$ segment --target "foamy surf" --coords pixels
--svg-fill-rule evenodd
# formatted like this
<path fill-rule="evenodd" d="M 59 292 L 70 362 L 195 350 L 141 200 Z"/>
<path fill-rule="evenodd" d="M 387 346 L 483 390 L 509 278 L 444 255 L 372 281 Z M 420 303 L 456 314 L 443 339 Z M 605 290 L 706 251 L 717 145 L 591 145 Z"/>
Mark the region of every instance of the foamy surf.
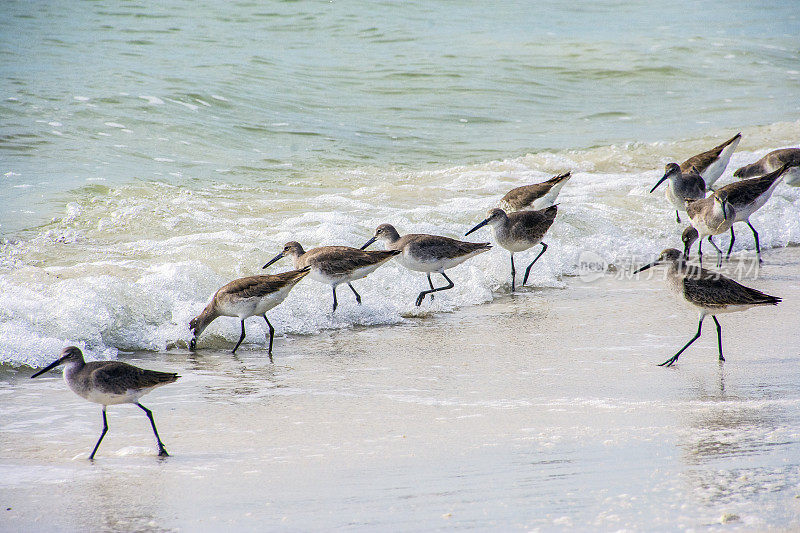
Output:
<path fill-rule="evenodd" d="M 675 143 L 634 144 L 577 151 L 533 154 L 481 164 L 422 171 L 404 171 L 371 168 L 315 174 L 290 185 L 218 183 L 180 186 L 159 182 L 140 182 L 117 187 L 89 185 L 68 196 L 62 216 L 27 238 L 3 243 L 0 276 L 0 360 L 5 363 L 41 366 L 65 344 L 76 344 L 96 358 L 116 357 L 117 350 L 163 350 L 185 346 L 190 336 L 188 324 L 218 287 L 237 277 L 291 269 L 287 259 L 262 272 L 260 266 L 292 239 L 308 248 L 323 245 L 361 246 L 381 223 L 390 222 L 402 233 L 435 233 L 460 239 L 509 188 L 546 179 L 559 172 L 572 169 L 574 175 L 559 195 L 559 213 L 545 240 L 550 247 L 531 272 L 528 288 L 564 288 L 566 276 L 578 275 L 586 252 L 607 265 L 623 268 L 634 258 L 648 258 L 666 247 L 679 247 L 681 229 L 661 192 L 647 192 L 662 174 L 664 162 L 682 159 L 714 144 L 715 138 Z M 330 287 L 308 280 L 301 281 L 283 304 L 268 313 L 277 334 L 312 334 L 324 330 L 399 323 L 412 318 L 484 303 L 510 289 L 509 253 L 495 244 L 493 249 L 448 272 L 456 287 L 415 308 L 415 296 L 428 286 L 424 274 L 409 272 L 392 260 L 365 279 L 354 282 L 365 304 L 357 307 L 348 289 L 339 293 L 340 308 L 332 316 Z M 751 218 L 765 249 L 800 243 L 800 189 L 781 185 L 767 204 Z M 778 147 L 793 146 L 778 141 L 798 132 L 798 122 L 749 130 L 750 137 L 764 142 L 755 149 L 736 151 L 719 184 L 731 182 L 733 171 Z M 239 321 L 223 318 L 211 324 L 199 344 L 221 348 L 239 339 Z M 246 343 L 264 344 L 267 329 L 260 320 L 248 321 Z M 733 253 L 754 248 L 750 231 L 740 226 Z M 539 250 L 517 254 L 517 266 L 527 264 Z M 494 241 L 486 228 L 469 236 L 476 241 Z"/>

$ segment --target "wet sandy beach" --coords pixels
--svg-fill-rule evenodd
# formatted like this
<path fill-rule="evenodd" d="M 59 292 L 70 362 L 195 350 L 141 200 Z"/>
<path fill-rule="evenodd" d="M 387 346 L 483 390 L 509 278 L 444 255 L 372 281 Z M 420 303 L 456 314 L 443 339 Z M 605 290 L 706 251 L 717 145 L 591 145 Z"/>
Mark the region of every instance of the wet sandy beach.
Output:
<path fill-rule="evenodd" d="M 800 248 L 767 251 L 759 277 L 744 283 L 785 298 L 777 308 L 762 308 L 720 317 L 727 363 L 716 361 L 716 339 L 711 325 L 672 369 L 658 367 L 694 334 L 697 315 L 668 296 L 661 279 L 628 280 L 613 273 L 592 282 L 566 277 L 564 289 L 533 289 L 483 305 L 408 319 L 397 325 L 330 331 L 308 336 L 276 337 L 274 364 L 269 363 L 261 345 L 244 344 L 237 355 L 215 349 L 122 355 L 121 359 L 144 367 L 179 372 L 183 378 L 142 398 L 152 411 L 171 457 L 159 460 L 146 418 L 132 406 L 110 406 L 108 433 L 93 464 L 86 459 L 102 427 L 100 408 L 74 396 L 56 373 L 30 381 L 31 369 L 1 368 L 0 529 L 7 531 L 262 530 L 421 530 L 444 529 L 557 530 L 792 530 L 800 526 L 800 330 L 793 323 L 800 314 Z"/>

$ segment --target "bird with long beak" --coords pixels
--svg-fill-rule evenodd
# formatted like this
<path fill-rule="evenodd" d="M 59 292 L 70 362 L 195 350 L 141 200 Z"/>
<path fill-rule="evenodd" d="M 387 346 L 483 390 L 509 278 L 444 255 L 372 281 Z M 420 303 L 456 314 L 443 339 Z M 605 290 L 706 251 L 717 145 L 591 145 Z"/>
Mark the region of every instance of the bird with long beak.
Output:
<path fill-rule="evenodd" d="M 333 313 L 337 308 L 336 286 L 345 282 L 354 294 L 357 303 L 361 305 L 361 297 L 350 282 L 365 277 L 393 257 L 402 252 L 398 250 L 360 250 L 356 248 L 341 246 L 328 246 L 315 248 L 306 252 L 298 242 L 292 241 L 286 243 L 282 251 L 264 265 L 264 269 L 287 255 L 292 258 L 295 269 L 300 270 L 310 267 L 308 277 L 317 281 L 331 286 L 333 294 Z"/>
<path fill-rule="evenodd" d="M 426 295 L 430 295 L 432 301 L 435 292 L 452 289 L 455 283 L 445 274 L 445 270 L 455 267 L 470 258 L 489 250 L 491 246 L 487 243 L 475 243 L 456 240 L 448 237 L 428 234 L 407 234 L 401 237 L 392 224 L 381 224 L 376 229 L 373 237 L 368 240 L 360 249 L 365 249 L 377 240 L 382 240 L 387 250 L 395 250 L 402 252 L 396 256 L 396 260 L 407 269 L 426 273 L 430 289 L 422 291 L 418 294 L 415 305 L 420 306 Z M 438 273 L 447 280 L 447 285 L 435 289 L 430 274 L 434 272 Z"/>
<path fill-rule="evenodd" d="M 667 180 L 669 181 L 666 191 L 666 196 L 668 200 L 676 209 L 676 219 L 679 224 L 681 222 L 679 211 L 686 211 L 686 202 L 705 198 L 706 192 L 706 186 L 705 182 L 698 172 L 694 169 L 684 173 L 679 165 L 675 163 L 668 163 L 665 168 L 665 175 L 651 188 L 650 193 L 653 193 L 661 184 Z"/>
<path fill-rule="evenodd" d="M 633 273 L 637 274 L 657 265 L 667 265 L 667 281 L 669 288 L 689 304 L 699 310 L 699 323 L 696 335 L 672 357 L 658 366 L 672 366 L 683 352 L 701 335 L 703 319 L 708 315 L 712 315 L 717 330 L 719 361 L 724 361 L 721 336 L 721 326 L 717 318 L 718 314 L 742 311 L 756 306 L 775 305 L 780 302 L 781 298 L 768 295 L 755 289 L 744 286 L 729 278 L 696 266 L 688 265 L 677 249 L 665 249 L 656 261 L 641 267 Z"/>
<path fill-rule="evenodd" d="M 515 274 L 514 253 L 525 251 L 536 245 L 541 244 L 542 250 L 527 267 L 524 276 L 522 285 L 524 286 L 529 276 L 531 268 L 549 246 L 541 241 L 553 223 L 558 210 L 557 204 L 544 209 L 536 211 L 520 211 L 507 214 L 504 210 L 497 208 L 489 210 L 487 218 L 468 231 L 465 236 L 487 225 L 491 226 L 496 241 L 511 253 L 512 293 L 515 289 Z"/>
<path fill-rule="evenodd" d="M 753 233 L 759 262 L 761 262 L 759 237 L 758 233 L 751 223 L 749 218 L 769 200 L 775 189 L 791 168 L 800 165 L 800 157 L 794 163 L 785 163 L 775 171 L 762 176 L 731 183 L 718 189 L 718 193 L 723 193 L 727 195 L 728 202 L 733 206 L 735 213 L 734 223 L 739 222 L 745 222 Z M 735 239 L 733 226 L 730 227 L 731 238 L 726 258 L 730 256 Z"/>
<path fill-rule="evenodd" d="M 698 231 L 698 253 L 699 261 L 702 267 L 702 239 L 708 236 L 708 240 L 717 251 L 717 267 L 721 266 L 722 252 L 713 240 L 713 236 L 721 234 L 728 231 L 734 223 L 736 216 L 734 208 L 728 201 L 728 194 L 720 189 L 707 198 L 695 201 L 686 201 L 686 211 L 692 226 Z"/>
<path fill-rule="evenodd" d="M 245 319 L 252 316 L 260 316 L 264 318 L 269 330 L 269 340 L 268 355 L 271 362 L 274 333 L 274 329 L 265 313 L 283 302 L 295 285 L 308 274 L 310 267 L 272 275 L 250 276 L 232 281 L 219 289 L 212 297 L 202 312 L 190 321 L 189 328 L 194 333 L 189 345 L 190 350 L 195 350 L 198 338 L 210 323 L 220 316 L 238 317 L 241 323 L 241 335 L 232 352 L 235 353 L 245 337 Z"/>
<path fill-rule="evenodd" d="M 144 369 L 119 361 L 94 361 L 86 363 L 80 348 L 72 346 L 63 349 L 59 358 L 43 369 L 33 374 L 30 378 L 35 378 L 60 365 L 65 364 L 63 376 L 68 386 L 74 393 L 88 401 L 102 405 L 103 425 L 102 433 L 89 457 L 92 461 L 99 446 L 108 430 L 106 411 L 108 405 L 131 403 L 142 409 L 146 414 L 150 422 L 157 441 L 159 456 L 164 457 L 169 455 L 158 434 L 151 411 L 139 403 L 139 398 L 157 387 L 174 382 L 180 377 L 175 373 L 162 372 Z"/>

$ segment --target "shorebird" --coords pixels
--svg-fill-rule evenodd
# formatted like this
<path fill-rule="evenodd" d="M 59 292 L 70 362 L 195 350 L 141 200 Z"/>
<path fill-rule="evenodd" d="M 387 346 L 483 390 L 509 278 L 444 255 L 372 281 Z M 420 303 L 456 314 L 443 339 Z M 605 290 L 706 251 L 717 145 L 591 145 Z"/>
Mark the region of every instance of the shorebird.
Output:
<path fill-rule="evenodd" d="M 687 213 L 693 227 L 697 230 L 699 239 L 698 250 L 699 261 L 702 266 L 702 240 L 705 236 L 718 252 L 717 266 L 721 266 L 722 252 L 713 240 L 713 236 L 726 232 L 730 229 L 735 219 L 735 212 L 733 206 L 729 203 L 726 191 L 716 191 L 710 197 L 687 203 Z"/>
<path fill-rule="evenodd" d="M 269 343 L 268 354 L 271 361 L 274 334 L 274 330 L 265 313 L 280 304 L 299 281 L 309 273 L 310 267 L 272 275 L 251 276 L 234 280 L 219 289 L 211 298 L 202 313 L 190 321 L 189 326 L 193 333 L 193 337 L 189 345 L 191 350 L 195 350 L 197 339 L 210 323 L 220 316 L 237 317 L 241 322 L 241 335 L 233 350 L 234 354 L 245 337 L 245 319 L 252 316 L 263 316 L 269 328 Z"/>
<path fill-rule="evenodd" d="M 66 365 L 63 375 L 65 382 L 74 393 L 89 401 L 102 405 L 103 430 L 88 460 L 93 460 L 96 452 L 108 429 L 106 413 L 107 406 L 125 403 L 135 404 L 145 412 L 150 422 L 157 441 L 159 456 L 165 457 L 169 455 L 158 434 L 151 411 L 139 403 L 139 398 L 157 387 L 174 382 L 180 377 L 176 374 L 143 369 L 123 362 L 115 361 L 95 361 L 86 363 L 80 348 L 72 346 L 63 349 L 58 359 L 30 377 L 34 378 L 62 364 Z"/>
<path fill-rule="evenodd" d="M 528 266 L 525 272 L 522 286 L 524 286 L 528 278 L 532 266 L 546 250 L 548 245 L 541 241 L 552 224 L 557 214 L 557 204 L 546 209 L 535 211 L 522 211 L 508 214 L 501 209 L 497 208 L 489 210 L 487 218 L 468 231 L 465 236 L 488 224 L 491 225 L 496 241 L 511 253 L 512 293 L 515 289 L 515 276 L 514 253 L 526 250 L 538 244 L 542 244 L 542 250 Z"/>
<path fill-rule="evenodd" d="M 361 297 L 350 282 L 365 277 L 394 256 L 402 253 L 397 250 L 375 251 L 367 251 L 345 246 L 328 246 L 315 248 L 306 252 L 298 242 L 292 241 L 286 244 L 281 252 L 263 266 L 265 268 L 287 255 L 292 257 L 296 270 L 310 267 L 309 278 L 331 286 L 333 294 L 333 313 L 337 307 L 336 286 L 345 282 L 355 295 L 357 303 L 361 305 Z"/>
<path fill-rule="evenodd" d="M 710 189 L 716 181 L 723 173 L 726 168 L 733 153 L 741 140 L 741 133 L 737 133 L 734 137 L 710 150 L 691 157 L 682 163 L 680 166 L 682 172 L 688 172 L 695 169 L 704 180 L 706 188 Z"/>
<path fill-rule="evenodd" d="M 362 251 L 377 240 L 381 240 L 387 250 L 395 250 L 401 252 L 395 259 L 404 267 L 413 271 L 425 272 L 431 289 L 420 292 L 416 300 L 416 306 L 420 306 L 425 296 L 430 294 L 433 300 L 433 293 L 454 288 L 454 284 L 445 273 L 445 269 L 450 269 L 483 252 L 488 251 L 491 247 L 489 243 L 477 243 L 461 241 L 442 236 L 423 234 L 408 234 L 401 237 L 395 228 L 390 224 L 381 224 L 376 229 L 373 237 L 361 247 Z M 448 285 L 435 289 L 431 279 L 432 272 L 437 272 L 444 277 Z"/>
<path fill-rule="evenodd" d="M 789 167 L 789 163 L 784 163 L 780 168 L 763 176 L 744 180 L 726 185 L 717 190 L 717 193 L 727 194 L 728 201 L 733 207 L 735 215 L 734 222 L 745 222 L 750 228 L 754 236 L 758 258 L 761 262 L 759 236 L 749 220 L 750 216 L 767 202 Z M 726 257 L 729 257 L 735 240 L 733 226 L 730 227 L 731 238 Z M 800 165 L 800 158 L 793 164 Z"/>
<path fill-rule="evenodd" d="M 499 207 L 505 210 L 507 213 L 516 211 L 527 210 L 539 210 L 554 205 L 556 199 L 559 194 L 561 189 L 571 177 L 571 172 L 567 172 L 556 176 L 544 182 L 515 188 L 508 192 L 500 201 Z"/>
<path fill-rule="evenodd" d="M 686 211 L 686 202 L 705 198 L 706 190 L 706 185 L 703 179 L 698 172 L 694 170 L 683 172 L 680 166 L 675 163 L 668 163 L 665 167 L 665 175 L 651 188 L 650 193 L 654 192 L 665 180 L 670 179 L 666 191 L 666 197 L 672 203 L 676 210 L 676 218 L 678 223 L 682 223 L 678 211 Z"/>
<path fill-rule="evenodd" d="M 744 286 L 729 278 L 702 268 L 688 265 L 677 249 L 667 249 L 662 252 L 657 260 L 636 270 L 635 274 L 660 264 L 668 264 L 667 279 L 669 287 L 687 302 L 699 310 L 699 323 L 696 335 L 672 357 L 658 366 L 672 366 L 683 352 L 701 335 L 702 324 L 705 317 L 711 314 L 716 325 L 719 351 L 719 361 L 724 361 L 721 337 L 721 326 L 715 315 L 745 310 L 755 306 L 766 305 L 776 305 L 782 298 L 767 295 L 755 289 Z"/>
<path fill-rule="evenodd" d="M 760 176 L 775 171 L 785 164 L 789 164 L 790 168 L 784 174 L 784 180 L 787 185 L 794 186 L 800 186 L 800 148 L 787 148 L 773 151 L 767 154 L 759 160 L 754 163 L 741 167 L 734 172 L 734 176 L 740 178 L 748 178 Z"/>
<path fill-rule="evenodd" d="M 693 243 L 698 239 L 699 235 L 697 231 L 693 226 L 689 225 L 684 230 L 682 233 L 681 239 L 684 245 L 684 259 L 688 260 L 690 254 L 690 250 Z"/>

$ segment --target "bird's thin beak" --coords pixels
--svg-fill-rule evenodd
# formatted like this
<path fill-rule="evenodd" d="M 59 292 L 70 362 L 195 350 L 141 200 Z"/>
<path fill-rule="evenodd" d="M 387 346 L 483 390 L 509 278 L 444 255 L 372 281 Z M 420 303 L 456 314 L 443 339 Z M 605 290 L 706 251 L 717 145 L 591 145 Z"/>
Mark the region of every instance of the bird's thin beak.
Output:
<path fill-rule="evenodd" d="M 265 269 L 272 264 L 285 256 L 284 252 L 282 251 L 269 261 L 261 268 Z"/>
<path fill-rule="evenodd" d="M 634 270 L 634 274 L 637 274 L 650 268 L 658 264 L 658 261 L 656 261 L 639 268 L 640 269 Z"/>
<path fill-rule="evenodd" d="M 362 245 L 360 249 L 363 250 L 364 250 L 377 240 L 377 237 L 374 236 L 368 240 L 364 245 Z"/>
<path fill-rule="evenodd" d="M 465 237 L 466 236 L 486 225 L 489 223 L 489 219 L 487 218 L 465 233 Z"/>
<path fill-rule="evenodd" d="M 657 189 L 661 184 L 662 183 L 668 178 L 668 174 L 665 174 L 652 188 L 650 191 L 650 193 L 651 193 Z"/>
<path fill-rule="evenodd" d="M 45 373 L 63 363 L 63 362 L 66 358 L 66 355 L 65 357 L 60 358 L 49 365 L 43 369 L 35 373 L 30 377 L 33 378 Z"/>

